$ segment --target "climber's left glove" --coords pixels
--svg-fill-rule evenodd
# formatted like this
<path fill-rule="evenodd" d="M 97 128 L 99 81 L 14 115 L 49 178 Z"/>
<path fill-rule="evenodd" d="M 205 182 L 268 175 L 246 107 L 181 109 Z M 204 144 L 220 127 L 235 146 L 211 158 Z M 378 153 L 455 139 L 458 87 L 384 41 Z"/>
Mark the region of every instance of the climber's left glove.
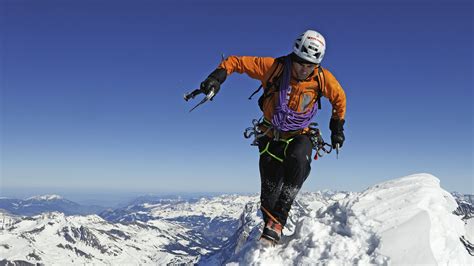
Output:
<path fill-rule="evenodd" d="M 345 140 L 344 132 L 344 128 L 343 128 L 345 121 L 344 119 L 340 119 L 332 118 L 330 121 L 330 125 L 329 125 L 331 132 L 331 143 L 333 148 L 337 148 L 336 147 L 338 143 L 340 149 L 342 147 Z"/>

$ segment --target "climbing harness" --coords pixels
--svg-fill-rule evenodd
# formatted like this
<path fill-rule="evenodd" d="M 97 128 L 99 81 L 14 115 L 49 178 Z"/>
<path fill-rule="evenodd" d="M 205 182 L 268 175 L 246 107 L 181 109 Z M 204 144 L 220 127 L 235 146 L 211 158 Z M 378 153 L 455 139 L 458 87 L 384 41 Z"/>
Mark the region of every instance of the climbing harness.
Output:
<path fill-rule="evenodd" d="M 324 141 L 320 130 L 317 126 L 319 125 L 317 123 L 313 122 L 308 126 L 309 128 L 308 136 L 309 135 L 313 145 L 313 148 L 316 152 L 314 159 L 317 161 L 318 157 L 322 157 L 326 154 L 330 154 L 332 150 L 332 146 Z"/>
<path fill-rule="evenodd" d="M 269 133 L 272 128 L 270 125 L 265 131 L 263 131 L 259 128 L 263 125 L 264 125 L 264 120 L 262 116 L 260 119 L 253 119 L 252 122 L 252 126 L 245 129 L 244 133 L 244 137 L 247 139 L 251 138 L 251 136 L 254 136 L 254 141 L 250 144 L 253 146 L 258 146 L 258 140 Z"/>
<path fill-rule="evenodd" d="M 270 123 L 263 118 L 257 119 L 252 119 L 252 126 L 245 129 L 244 133 L 244 137 L 248 139 L 254 136 L 253 142 L 250 144 L 253 146 L 258 146 L 259 142 L 258 143 L 259 139 L 265 136 L 273 129 L 274 137 L 273 141 L 281 141 L 286 143 L 286 146 L 284 150 L 284 154 L 286 157 L 286 151 L 288 146 L 293 139 L 294 138 L 284 139 L 280 138 L 274 134 L 280 132 L 274 128 Z M 309 131 L 305 134 L 309 136 L 312 143 L 312 147 L 315 151 L 314 159 L 316 160 L 320 157 L 322 157 L 326 154 L 330 154 L 332 150 L 332 146 L 324 141 L 322 134 L 319 128 L 317 123 L 313 122 L 308 125 Z M 270 140 L 266 145 L 264 149 L 260 154 L 268 153 L 272 157 L 281 162 L 283 162 L 284 158 L 281 158 L 274 154 L 269 151 L 269 146 L 271 142 Z M 261 126 L 265 126 L 267 130 L 263 131 L 261 128 Z"/>

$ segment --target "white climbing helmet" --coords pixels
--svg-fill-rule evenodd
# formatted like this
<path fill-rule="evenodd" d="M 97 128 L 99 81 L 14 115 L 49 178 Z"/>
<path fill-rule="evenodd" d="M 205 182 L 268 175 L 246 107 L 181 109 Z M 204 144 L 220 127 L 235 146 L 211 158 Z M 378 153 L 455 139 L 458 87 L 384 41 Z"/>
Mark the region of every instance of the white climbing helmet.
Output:
<path fill-rule="evenodd" d="M 307 61 L 315 64 L 319 64 L 322 60 L 324 56 L 325 52 L 326 44 L 325 38 L 319 33 L 315 31 L 311 30 L 306 30 L 301 36 L 296 39 L 293 49 L 293 52 L 299 57 Z"/>

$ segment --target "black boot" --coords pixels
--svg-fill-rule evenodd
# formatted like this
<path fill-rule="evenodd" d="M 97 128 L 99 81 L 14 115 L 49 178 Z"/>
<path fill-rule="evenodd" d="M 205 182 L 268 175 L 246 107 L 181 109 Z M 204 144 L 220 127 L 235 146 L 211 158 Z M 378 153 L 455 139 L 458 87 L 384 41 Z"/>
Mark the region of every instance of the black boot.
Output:
<path fill-rule="evenodd" d="M 260 239 L 262 240 L 269 241 L 272 245 L 276 244 L 280 241 L 282 234 L 283 226 L 269 210 L 262 206 L 261 208 L 262 212 L 264 215 L 264 217 L 268 217 L 266 222 Z"/>

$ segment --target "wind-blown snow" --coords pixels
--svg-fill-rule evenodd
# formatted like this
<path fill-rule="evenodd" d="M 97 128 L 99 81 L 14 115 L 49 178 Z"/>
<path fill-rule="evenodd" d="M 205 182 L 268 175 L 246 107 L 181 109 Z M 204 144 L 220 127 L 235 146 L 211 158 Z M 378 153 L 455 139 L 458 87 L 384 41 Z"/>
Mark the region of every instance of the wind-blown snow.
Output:
<path fill-rule="evenodd" d="M 208 265 L 311 265 L 315 264 L 334 265 L 411 265 L 418 264 L 459 265 L 474 265 L 474 261 L 461 240 L 472 242 L 473 235 L 472 215 L 457 216 L 452 213 L 458 206 L 452 195 L 442 189 L 437 178 L 428 174 L 417 174 L 384 182 L 359 193 L 349 192 L 310 192 L 300 194 L 294 204 L 280 245 L 273 247 L 262 245 L 258 240 L 263 225 L 257 196 L 244 196 L 230 195 L 190 202 L 143 203 L 131 206 L 114 214 L 112 222 L 96 215 L 82 216 L 67 216 L 57 212 L 28 217 L 15 216 L 0 211 L 0 264 L 10 261 L 52 264 L 155 264 L 182 263 Z M 120 215 L 138 217 L 130 222 L 118 223 L 114 221 L 126 221 Z"/>
<path fill-rule="evenodd" d="M 463 222 L 452 213 L 457 207 L 457 203 L 449 193 L 441 189 L 438 179 L 428 174 L 419 174 L 386 182 L 365 191 L 358 197 L 352 209 L 358 219 L 374 222 L 373 229 L 381 238 L 380 252 L 390 257 L 394 264 L 406 263 L 411 264 L 428 263 L 447 264 L 454 261 L 464 264 L 470 263 L 465 248 L 460 244 L 459 237 L 466 234 Z"/>

